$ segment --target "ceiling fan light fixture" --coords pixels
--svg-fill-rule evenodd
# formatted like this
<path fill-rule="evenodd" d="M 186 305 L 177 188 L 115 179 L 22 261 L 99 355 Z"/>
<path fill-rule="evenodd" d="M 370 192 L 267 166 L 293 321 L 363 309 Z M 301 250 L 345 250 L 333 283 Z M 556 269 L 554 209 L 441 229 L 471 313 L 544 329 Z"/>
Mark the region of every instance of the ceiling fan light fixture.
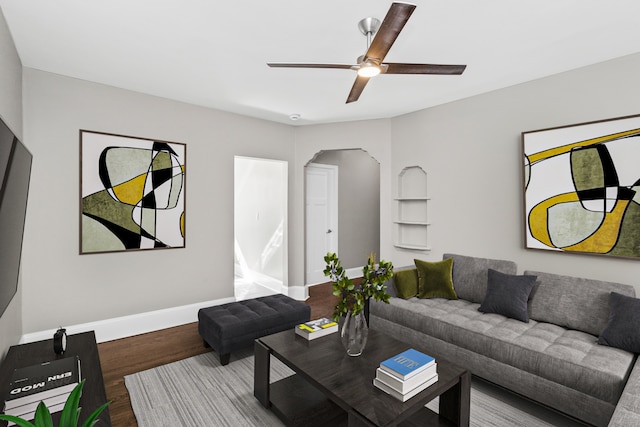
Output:
<path fill-rule="evenodd" d="M 365 62 L 360 65 L 357 72 L 359 76 L 366 77 L 372 77 L 376 76 L 381 73 L 381 70 L 379 66 L 375 64 L 369 62 Z"/>

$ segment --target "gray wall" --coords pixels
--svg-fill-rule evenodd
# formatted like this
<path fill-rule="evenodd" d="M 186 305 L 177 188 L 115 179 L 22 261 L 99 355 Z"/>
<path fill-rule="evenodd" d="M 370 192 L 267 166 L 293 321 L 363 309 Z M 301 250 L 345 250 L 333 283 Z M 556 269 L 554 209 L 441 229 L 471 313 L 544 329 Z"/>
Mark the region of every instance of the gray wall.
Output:
<path fill-rule="evenodd" d="M 61 325 L 73 325 L 233 296 L 233 187 L 234 155 L 293 161 L 293 127 L 209 109 L 25 68 L 24 79 L 25 138 L 34 155 L 32 186 L 28 209 L 23 260 L 24 334 L 45 330 Z M 78 255 L 79 211 L 79 129 L 83 129 L 187 143 L 186 218 L 186 249 Z"/>
<path fill-rule="evenodd" d="M 312 162 L 339 166 L 338 181 L 339 202 L 338 219 L 339 234 L 338 243 L 338 253 L 343 267 L 348 268 L 362 267 L 371 252 L 379 256 L 380 250 L 380 167 L 378 162 L 363 150 L 336 150 L 322 151 Z"/>
<path fill-rule="evenodd" d="M 23 135 L 22 108 L 22 65 L 1 10 L 0 13 L 0 117 L 6 123 L 16 136 L 24 142 Z M 15 344 L 19 341 L 22 330 L 22 285 L 19 283 L 18 292 L 0 319 L 0 361 L 10 346 Z"/>
<path fill-rule="evenodd" d="M 520 132 L 638 113 L 640 89 L 635 83 L 640 70 L 640 55 L 635 55 L 395 118 L 294 128 L 24 68 L 24 141 L 34 155 L 32 190 L 29 198 L 22 269 L 22 303 L 14 301 L 0 323 L 0 345 L 6 347 L 16 341 L 13 321 L 19 323 L 24 306 L 23 333 L 111 318 L 233 296 L 233 155 L 289 160 L 289 274 L 291 287 L 304 283 L 304 166 L 321 150 L 362 148 L 380 162 L 380 256 L 399 265 L 412 262 L 414 257 L 437 260 L 446 252 L 513 259 L 523 268 L 611 280 L 635 285 L 640 272 L 639 261 L 525 250 L 523 244 L 521 161 Z M 79 141 L 77 133 L 79 128 L 187 143 L 187 249 L 149 252 L 78 256 Z M 431 253 L 418 253 L 393 248 L 393 193 L 401 168 L 418 164 L 427 172 L 430 197 Z M 0 22 L 0 85 L 9 83 L 11 99 L 0 98 L 0 113 L 19 133 L 20 123 L 19 95 L 14 92 L 20 85 L 20 65 L 4 25 Z"/>
<path fill-rule="evenodd" d="M 430 245 L 433 252 L 420 254 L 419 258 L 439 260 L 444 252 L 510 259 L 516 261 L 520 269 L 536 270 L 619 282 L 635 285 L 640 296 L 640 260 L 622 259 L 524 249 L 522 158 L 521 132 L 631 115 L 640 113 L 640 86 L 636 83 L 640 70 L 640 54 L 636 54 L 422 111 L 392 119 L 392 170 L 394 183 L 403 167 L 419 163 L 427 173 L 430 201 Z M 411 263 L 415 253 L 393 249 L 393 260 L 400 264 Z"/>

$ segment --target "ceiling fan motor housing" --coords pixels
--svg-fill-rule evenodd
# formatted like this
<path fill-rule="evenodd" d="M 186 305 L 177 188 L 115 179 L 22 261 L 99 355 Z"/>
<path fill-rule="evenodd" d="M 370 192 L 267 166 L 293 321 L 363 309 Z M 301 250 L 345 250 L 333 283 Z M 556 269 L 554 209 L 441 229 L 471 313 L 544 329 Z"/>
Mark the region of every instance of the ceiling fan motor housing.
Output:
<path fill-rule="evenodd" d="M 368 17 L 363 19 L 359 22 L 358 27 L 363 34 L 367 36 L 373 36 L 378 30 L 380 26 L 381 22 L 376 18 L 372 17 Z"/>

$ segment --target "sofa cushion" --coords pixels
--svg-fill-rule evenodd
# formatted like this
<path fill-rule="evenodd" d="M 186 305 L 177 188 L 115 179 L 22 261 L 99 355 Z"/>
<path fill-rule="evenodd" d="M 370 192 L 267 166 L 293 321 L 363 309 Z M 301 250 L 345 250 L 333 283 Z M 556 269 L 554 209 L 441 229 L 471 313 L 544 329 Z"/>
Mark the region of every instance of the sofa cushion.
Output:
<path fill-rule="evenodd" d="M 524 274 L 537 276 L 537 283 L 532 292 L 530 300 L 530 319 L 546 322 L 589 333 L 596 336 L 601 334 L 609 320 L 609 294 L 614 291 L 627 296 L 635 297 L 635 290 L 632 286 L 615 283 L 533 271 L 525 271 Z"/>
<path fill-rule="evenodd" d="M 548 323 L 531 320 L 525 323 L 496 314 L 484 314 L 476 310 L 480 305 L 465 300 L 427 299 L 414 298 L 407 300 L 392 298 L 389 304 L 375 302 L 371 307 L 371 316 L 383 318 L 457 346 L 573 389 L 615 405 L 620 396 L 635 356 L 631 353 L 616 348 L 598 345 L 595 336 Z"/>
<path fill-rule="evenodd" d="M 418 298 L 439 298 L 458 299 L 454 289 L 452 273 L 453 259 L 448 259 L 437 262 L 430 262 L 414 259 L 418 275 Z"/>
<path fill-rule="evenodd" d="M 489 268 L 488 273 L 488 285 L 486 295 L 478 310 L 485 313 L 495 313 L 524 322 L 529 322 L 528 311 L 528 302 L 530 294 L 536 282 L 536 276 L 520 276 L 505 274 Z"/>
<path fill-rule="evenodd" d="M 483 258 L 444 253 L 443 259 L 453 258 L 453 278 L 454 288 L 458 298 L 464 299 L 476 303 L 481 303 L 486 295 L 488 275 L 488 268 L 507 274 L 516 274 L 517 270 L 516 264 L 512 261 Z"/>
<path fill-rule="evenodd" d="M 392 275 L 392 277 L 385 282 L 384 282 L 382 286 L 386 287 L 386 291 L 390 296 L 394 297 L 398 297 L 398 295 L 394 285 L 394 278 Z M 401 271 L 415 269 L 415 265 L 411 265 L 396 267 L 394 266 L 393 271 L 394 269 L 394 274 Z"/>
<path fill-rule="evenodd" d="M 616 406 L 615 410 L 608 426 L 609 427 L 619 427 L 640 426 L 640 363 L 636 362 L 627 382 L 625 388 L 619 401 Z"/>
<path fill-rule="evenodd" d="M 406 270 L 396 271 L 393 276 L 393 283 L 397 297 L 405 299 L 415 297 L 418 293 L 418 277 L 417 270 L 415 268 Z"/>
<path fill-rule="evenodd" d="M 640 299 L 630 297 L 614 292 L 610 293 L 610 316 L 609 321 L 598 340 L 598 344 L 600 344 L 618 348 L 635 353 L 640 353 Z"/>

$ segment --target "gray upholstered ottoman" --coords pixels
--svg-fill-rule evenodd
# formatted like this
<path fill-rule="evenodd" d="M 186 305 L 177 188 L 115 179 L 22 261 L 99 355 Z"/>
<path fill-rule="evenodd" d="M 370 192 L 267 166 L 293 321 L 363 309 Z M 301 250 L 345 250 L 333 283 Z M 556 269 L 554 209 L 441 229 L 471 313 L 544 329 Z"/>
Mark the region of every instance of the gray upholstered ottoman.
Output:
<path fill-rule="evenodd" d="M 198 326 L 199 332 L 206 345 L 211 346 L 219 355 L 222 366 L 228 364 L 231 352 L 252 345 L 256 338 L 268 335 L 292 328 L 298 324 L 310 321 L 310 307 L 306 304 L 281 294 L 274 295 L 236 302 L 200 309 L 198 313 L 199 322 Z"/>

